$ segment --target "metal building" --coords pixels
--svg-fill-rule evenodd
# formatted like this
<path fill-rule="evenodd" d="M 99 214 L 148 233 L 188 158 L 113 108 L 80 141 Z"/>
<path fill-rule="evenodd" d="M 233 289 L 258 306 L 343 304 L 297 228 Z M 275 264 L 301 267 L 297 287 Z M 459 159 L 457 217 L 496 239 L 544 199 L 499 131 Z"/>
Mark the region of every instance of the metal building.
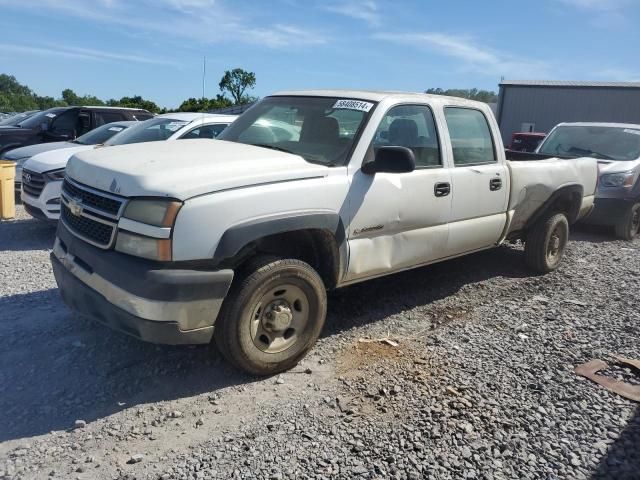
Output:
<path fill-rule="evenodd" d="M 505 144 L 509 144 L 513 132 L 549 132 L 557 123 L 578 121 L 601 122 L 640 123 L 640 82 L 592 82 L 570 81 L 501 81 L 500 86 L 497 118 Z"/>

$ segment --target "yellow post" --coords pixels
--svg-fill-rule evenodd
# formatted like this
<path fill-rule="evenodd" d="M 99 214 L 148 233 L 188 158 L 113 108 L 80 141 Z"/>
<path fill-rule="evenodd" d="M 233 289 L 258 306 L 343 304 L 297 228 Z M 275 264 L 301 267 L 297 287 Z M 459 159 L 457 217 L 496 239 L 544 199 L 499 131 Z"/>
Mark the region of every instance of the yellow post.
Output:
<path fill-rule="evenodd" d="M 15 173 L 15 162 L 0 160 L 0 218 L 5 219 L 10 219 L 15 217 L 15 195 L 14 191 Z"/>

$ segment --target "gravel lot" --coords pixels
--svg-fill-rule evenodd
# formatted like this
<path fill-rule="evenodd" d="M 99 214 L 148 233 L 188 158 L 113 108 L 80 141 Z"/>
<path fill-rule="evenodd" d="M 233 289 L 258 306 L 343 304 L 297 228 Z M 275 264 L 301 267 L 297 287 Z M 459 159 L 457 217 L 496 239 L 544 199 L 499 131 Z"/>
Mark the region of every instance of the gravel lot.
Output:
<path fill-rule="evenodd" d="M 19 207 L 18 220 L 0 223 L 0 428 L 0 479 L 44 478 L 51 479 L 346 478 L 451 479 L 640 479 L 640 407 L 572 373 L 576 365 L 594 358 L 609 359 L 613 353 L 640 359 L 640 243 L 614 242 L 606 232 L 578 230 L 574 235 L 561 270 L 548 276 L 533 277 L 524 269 L 518 247 L 506 247 L 332 292 L 326 331 L 313 353 L 291 372 L 268 379 L 251 378 L 232 370 L 211 347 L 162 347 L 141 343 L 70 314 L 58 297 L 48 258 L 55 229 L 28 218 Z M 611 373 L 627 380 L 635 378 L 630 370 L 616 369 Z"/>

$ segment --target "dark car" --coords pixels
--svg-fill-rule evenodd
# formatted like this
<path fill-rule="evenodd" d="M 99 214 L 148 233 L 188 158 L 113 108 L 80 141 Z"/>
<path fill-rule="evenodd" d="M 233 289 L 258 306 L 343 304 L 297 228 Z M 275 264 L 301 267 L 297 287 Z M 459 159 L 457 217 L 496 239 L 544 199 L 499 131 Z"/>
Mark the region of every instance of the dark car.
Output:
<path fill-rule="evenodd" d="M 30 111 L 27 111 L 11 115 L 1 120 L 0 121 L 0 126 L 16 126 L 22 121 L 39 112 L 41 110 L 34 110 Z"/>
<path fill-rule="evenodd" d="M 521 132 L 519 133 L 513 133 L 511 143 L 509 149 L 513 151 L 535 152 L 537 148 L 542 141 L 546 137 L 546 133 L 528 132 Z"/>
<path fill-rule="evenodd" d="M 36 114 L 20 122 L 15 126 L 8 126 L 0 127 L 0 157 L 8 151 L 16 148 L 34 144 L 72 140 L 104 124 L 122 121 L 142 121 L 154 117 L 151 113 L 142 109 L 98 106 L 100 107 L 57 107 Z"/>

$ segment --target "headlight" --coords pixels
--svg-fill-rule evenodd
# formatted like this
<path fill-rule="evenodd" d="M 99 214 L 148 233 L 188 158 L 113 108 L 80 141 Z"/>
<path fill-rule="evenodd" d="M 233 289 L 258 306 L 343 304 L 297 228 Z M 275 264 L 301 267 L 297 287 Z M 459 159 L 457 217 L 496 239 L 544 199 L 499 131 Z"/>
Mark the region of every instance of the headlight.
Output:
<path fill-rule="evenodd" d="M 174 200 L 141 199 L 130 201 L 127 206 L 123 215 L 125 217 L 132 220 L 160 227 L 172 227 L 182 203 Z"/>
<path fill-rule="evenodd" d="M 158 261 L 170 261 L 172 257 L 171 239 L 160 239 L 148 237 L 124 231 L 118 231 L 115 249 L 123 253 Z"/>
<path fill-rule="evenodd" d="M 621 172 L 623 173 L 606 174 L 601 177 L 600 181 L 602 186 L 609 187 L 632 187 L 634 182 L 634 172 Z"/>
<path fill-rule="evenodd" d="M 53 181 L 64 180 L 65 170 L 66 169 L 62 168 L 60 169 L 54 170 L 47 172 L 43 173 L 49 180 Z"/>

